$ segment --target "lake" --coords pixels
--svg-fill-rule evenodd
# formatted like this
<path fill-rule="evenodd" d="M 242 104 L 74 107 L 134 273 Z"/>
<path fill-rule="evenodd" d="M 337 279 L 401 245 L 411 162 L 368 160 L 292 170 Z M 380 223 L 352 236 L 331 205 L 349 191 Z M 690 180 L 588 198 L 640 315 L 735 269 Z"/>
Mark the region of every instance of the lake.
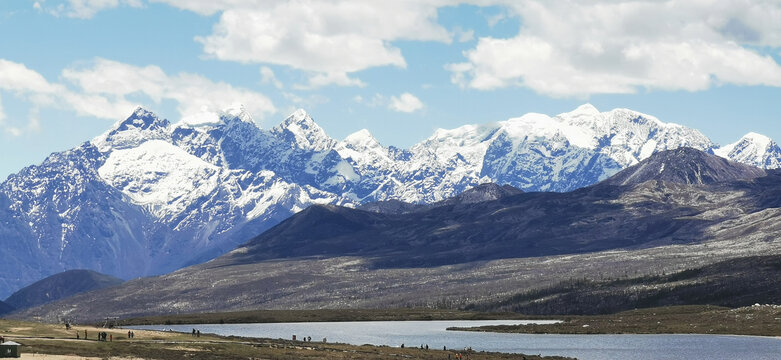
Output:
<path fill-rule="evenodd" d="M 778 360 L 781 356 L 781 339 L 765 337 L 710 335 L 566 335 L 510 334 L 446 331 L 448 327 L 465 327 L 489 325 L 503 325 L 523 323 L 550 323 L 551 321 L 488 320 L 484 321 L 393 321 L 232 324 L 175 325 L 137 326 L 133 328 L 155 330 L 172 329 L 176 331 L 191 332 L 194 327 L 204 333 L 250 337 L 291 339 L 294 334 L 300 340 L 305 337 L 311 337 L 313 342 L 327 338 L 327 342 L 339 342 L 359 345 L 366 344 L 396 346 L 413 346 L 428 345 L 433 349 L 442 349 L 444 345 L 449 349 L 461 349 L 468 347 L 478 351 L 570 356 L 583 360 L 624 359 L 650 360 L 707 359 Z"/>

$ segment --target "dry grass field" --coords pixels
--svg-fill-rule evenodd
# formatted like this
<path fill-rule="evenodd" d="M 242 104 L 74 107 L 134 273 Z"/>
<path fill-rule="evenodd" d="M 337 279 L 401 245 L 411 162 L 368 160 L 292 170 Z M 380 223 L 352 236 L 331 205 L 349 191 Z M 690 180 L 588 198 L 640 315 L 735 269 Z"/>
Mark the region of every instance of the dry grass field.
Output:
<path fill-rule="evenodd" d="M 23 359 L 69 360 L 90 359 L 109 359 L 120 360 L 153 359 L 165 360 L 182 359 L 321 359 L 442 359 L 455 358 L 457 351 L 427 350 L 381 346 L 357 346 L 342 344 L 303 342 L 282 340 L 223 337 L 204 334 L 196 338 L 184 333 L 135 330 L 134 339 L 128 339 L 127 329 L 106 329 L 89 326 L 75 326 L 69 331 L 62 325 L 4 320 L 0 319 L 0 336 L 22 344 Z M 565 359 L 558 357 L 540 357 L 531 355 L 471 352 L 467 358 L 477 360 L 520 359 Z M 113 341 L 97 341 L 96 335 L 103 330 L 113 337 Z M 86 329 L 88 339 L 83 338 Z M 80 339 L 75 339 L 78 331 Z"/>

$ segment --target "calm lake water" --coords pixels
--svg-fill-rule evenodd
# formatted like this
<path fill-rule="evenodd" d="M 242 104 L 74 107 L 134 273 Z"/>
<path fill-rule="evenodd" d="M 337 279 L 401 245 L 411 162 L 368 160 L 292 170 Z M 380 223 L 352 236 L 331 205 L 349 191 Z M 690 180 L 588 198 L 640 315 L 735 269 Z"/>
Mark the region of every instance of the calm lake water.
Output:
<path fill-rule="evenodd" d="M 462 349 L 469 346 L 476 350 L 533 354 L 569 356 L 584 360 L 623 359 L 652 360 L 711 360 L 715 359 L 774 360 L 781 359 L 781 339 L 761 337 L 706 335 L 555 335 L 505 334 L 447 331 L 446 328 L 455 326 L 462 327 L 488 325 L 528 323 L 542 323 L 546 321 L 402 321 L 306 323 L 177 325 L 139 326 L 135 328 L 159 330 L 169 329 L 190 333 L 194 327 L 204 333 L 251 337 L 291 339 L 294 334 L 299 340 L 305 337 L 311 337 L 313 342 L 327 338 L 328 342 L 339 342 L 359 345 L 366 344 L 396 346 L 413 346 L 428 345 L 433 349 L 442 349 L 443 345 L 450 349 Z"/>

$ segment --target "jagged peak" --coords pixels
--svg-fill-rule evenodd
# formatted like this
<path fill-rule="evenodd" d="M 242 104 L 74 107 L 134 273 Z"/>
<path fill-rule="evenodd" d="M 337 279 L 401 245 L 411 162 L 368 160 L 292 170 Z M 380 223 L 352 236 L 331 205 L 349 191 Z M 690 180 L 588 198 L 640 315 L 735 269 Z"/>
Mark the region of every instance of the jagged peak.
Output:
<path fill-rule="evenodd" d="M 311 115 L 303 109 L 299 108 L 290 114 L 278 127 L 283 128 L 288 128 L 292 125 L 298 125 L 304 127 L 321 128 L 315 122 Z"/>
<path fill-rule="evenodd" d="M 158 139 L 164 137 L 168 131 L 171 123 L 165 119 L 161 119 L 153 112 L 139 105 L 126 119 L 118 121 L 104 133 L 96 137 L 91 141 L 102 153 L 112 148 L 122 148 L 138 144 L 149 139 Z"/>
<path fill-rule="evenodd" d="M 153 112 L 139 105 L 126 119 L 118 122 L 111 128 L 115 131 L 121 131 L 130 128 L 148 129 L 156 125 L 161 126 L 159 125 L 167 126 L 169 121 L 162 119 L 162 120 Z"/>
<path fill-rule="evenodd" d="M 251 115 L 248 113 L 244 104 L 236 103 L 222 110 L 223 117 L 230 117 L 241 120 L 243 122 L 255 124 L 255 122 Z"/>
<path fill-rule="evenodd" d="M 321 151 L 333 148 L 337 143 L 337 141 L 329 137 L 326 133 L 304 109 L 297 109 L 280 124 L 272 129 L 272 133 L 286 137 L 288 141 L 303 149 Z"/>

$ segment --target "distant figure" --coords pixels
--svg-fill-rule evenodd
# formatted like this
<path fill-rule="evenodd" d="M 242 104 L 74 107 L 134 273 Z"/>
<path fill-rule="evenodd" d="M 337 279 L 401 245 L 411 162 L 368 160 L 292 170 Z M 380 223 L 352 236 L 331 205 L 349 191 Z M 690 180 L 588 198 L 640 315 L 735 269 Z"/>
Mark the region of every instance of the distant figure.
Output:
<path fill-rule="evenodd" d="M 80 339 L 80 335 L 78 331 L 76 331 L 76 335 L 77 337 L 75 338 Z"/>
<path fill-rule="evenodd" d="M 443 351 L 446 351 L 447 350 L 446 346 L 443 346 Z"/>
<path fill-rule="evenodd" d="M 134 338 L 134 331 L 131 331 L 131 338 Z"/>
<path fill-rule="evenodd" d="M 127 334 L 128 339 L 132 338 L 131 337 L 131 331 L 129 330 Z"/>
<path fill-rule="evenodd" d="M 429 350 L 429 347 L 427 343 L 425 346 L 425 350 Z"/>
<path fill-rule="evenodd" d="M 196 336 L 199 337 L 200 337 L 201 333 L 200 334 L 200 330 L 197 330 L 196 332 Z"/>
<path fill-rule="evenodd" d="M 404 344 L 402 342 L 401 346 L 402 350 L 404 348 Z"/>
<path fill-rule="evenodd" d="M 113 334 L 110 334 L 109 337 L 109 341 L 112 342 L 113 342 Z"/>
<path fill-rule="evenodd" d="M 84 331 L 84 339 L 87 340 L 88 338 L 88 334 L 86 328 Z"/>
<path fill-rule="evenodd" d="M 196 330 L 194 327 L 192 330 L 192 336 L 195 337 L 196 335 Z"/>
<path fill-rule="evenodd" d="M 324 343 L 326 343 L 327 342 L 327 338 L 324 337 L 322 341 Z"/>

